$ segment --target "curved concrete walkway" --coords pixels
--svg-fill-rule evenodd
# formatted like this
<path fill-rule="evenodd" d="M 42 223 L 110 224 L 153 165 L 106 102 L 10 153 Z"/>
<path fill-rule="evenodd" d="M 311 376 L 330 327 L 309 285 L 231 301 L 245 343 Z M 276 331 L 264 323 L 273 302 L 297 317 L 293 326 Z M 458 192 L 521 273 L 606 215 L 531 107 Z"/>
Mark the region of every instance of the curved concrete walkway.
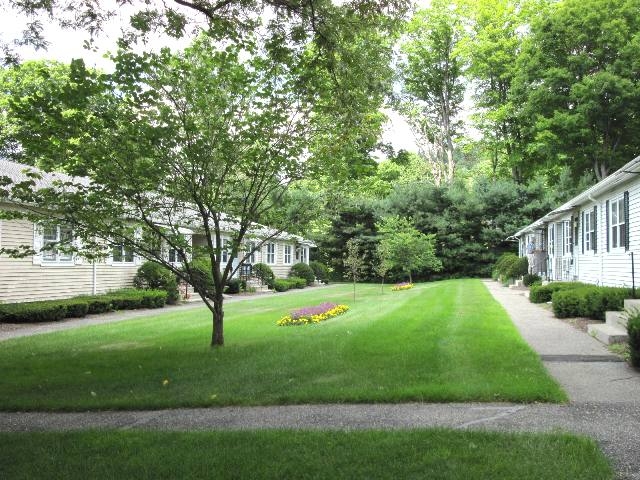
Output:
<path fill-rule="evenodd" d="M 613 459 L 619 478 L 640 480 L 640 373 L 621 362 L 603 346 L 586 334 L 555 318 L 543 307 L 531 304 L 520 292 L 509 290 L 494 282 L 485 281 L 487 288 L 504 307 L 526 340 L 541 356 L 545 365 L 569 394 L 571 401 L 566 405 L 532 404 L 422 404 L 301 405 L 262 407 L 235 407 L 146 411 L 122 411 L 67 413 L 46 413 L 42 412 L 18 413 L 0 412 L 0 431 L 15 431 L 68 430 L 94 428 L 177 430 L 286 428 L 315 429 L 390 429 L 438 427 L 508 431 L 567 431 L 588 435 L 597 439 L 606 454 Z"/>

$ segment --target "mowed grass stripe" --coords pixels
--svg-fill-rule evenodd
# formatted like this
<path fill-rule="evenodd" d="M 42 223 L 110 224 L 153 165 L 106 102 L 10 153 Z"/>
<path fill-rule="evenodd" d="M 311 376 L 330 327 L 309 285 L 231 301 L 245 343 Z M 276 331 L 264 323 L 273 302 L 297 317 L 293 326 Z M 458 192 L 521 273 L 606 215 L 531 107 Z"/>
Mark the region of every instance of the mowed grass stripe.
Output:
<path fill-rule="evenodd" d="M 453 280 L 419 285 L 410 291 L 380 293 L 380 285 L 359 285 L 354 303 L 350 284 L 313 289 L 296 294 L 228 304 L 226 315 L 226 347 L 209 349 L 211 321 L 206 309 L 187 311 L 21 339 L 0 343 L 0 364 L 4 365 L 0 382 L 0 409 L 12 410 L 148 409 L 186 406 L 291 404 L 325 402 L 482 401 L 566 401 L 565 395 L 518 333 L 506 314 L 479 280 Z M 351 308 L 347 313 L 316 325 L 277 328 L 275 321 L 291 309 L 325 301 L 348 304 Z"/>
<path fill-rule="evenodd" d="M 226 479 L 249 478 L 272 479 L 290 478 L 301 479 L 339 478 L 360 479 L 413 479 L 436 478 L 442 480 L 465 479 L 572 480 L 604 480 L 613 478 L 612 469 L 593 440 L 564 434 L 516 434 L 440 430 L 328 432 L 274 431 L 227 432 L 123 432 L 107 431 L 60 433 L 0 434 L 0 477 L 14 479 L 63 478 L 67 480 L 92 478 L 109 479 L 142 479 L 209 478 Z"/>

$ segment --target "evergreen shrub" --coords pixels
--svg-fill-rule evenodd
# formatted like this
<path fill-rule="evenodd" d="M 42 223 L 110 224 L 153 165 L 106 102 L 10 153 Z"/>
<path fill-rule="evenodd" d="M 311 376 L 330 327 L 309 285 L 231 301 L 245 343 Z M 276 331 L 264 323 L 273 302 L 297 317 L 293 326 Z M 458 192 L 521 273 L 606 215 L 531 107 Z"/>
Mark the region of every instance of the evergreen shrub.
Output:
<path fill-rule="evenodd" d="M 552 282 L 545 285 L 533 285 L 530 290 L 530 294 L 529 298 L 532 303 L 543 303 L 550 302 L 552 298 L 552 294 L 556 291 L 560 290 L 577 288 L 581 286 L 585 286 L 585 284 L 578 282 Z"/>
<path fill-rule="evenodd" d="M 273 271 L 270 266 L 264 263 L 255 263 L 252 268 L 253 275 L 260 280 L 262 284 L 270 285 L 275 278 Z"/>
<path fill-rule="evenodd" d="M 535 274 L 525 274 L 523 277 L 523 285 L 529 287 L 535 284 L 541 284 L 541 277 Z"/>
<path fill-rule="evenodd" d="M 629 339 L 630 357 L 631 364 L 635 367 L 640 367 L 640 310 L 636 310 L 629 313 L 627 320 L 627 331 Z"/>
<path fill-rule="evenodd" d="M 552 305 L 554 313 L 558 318 L 577 317 L 586 317 L 600 320 L 604 320 L 606 311 L 622 310 L 624 307 L 624 298 L 631 298 L 631 290 L 626 288 L 601 287 L 593 285 L 583 285 L 576 288 L 558 290 L 552 293 Z"/>
<path fill-rule="evenodd" d="M 318 261 L 311 261 L 309 265 L 313 271 L 316 278 L 323 283 L 328 285 L 330 275 L 329 268 L 324 264 Z"/>
<path fill-rule="evenodd" d="M 289 275 L 290 278 L 294 277 L 301 278 L 305 279 L 307 285 L 312 285 L 315 280 L 315 276 L 314 272 L 310 266 L 304 263 L 297 263 L 292 266 Z"/>
<path fill-rule="evenodd" d="M 133 280 L 135 287 L 139 289 L 160 289 L 167 292 L 167 304 L 175 304 L 179 299 L 178 283 L 175 274 L 165 267 L 155 262 L 146 262 L 140 266 Z"/>

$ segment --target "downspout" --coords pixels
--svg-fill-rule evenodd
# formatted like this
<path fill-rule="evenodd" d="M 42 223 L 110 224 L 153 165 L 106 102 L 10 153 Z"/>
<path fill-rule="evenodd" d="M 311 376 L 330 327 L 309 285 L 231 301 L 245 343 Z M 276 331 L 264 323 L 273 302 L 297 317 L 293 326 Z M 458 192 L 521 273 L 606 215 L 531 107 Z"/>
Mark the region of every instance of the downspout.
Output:
<path fill-rule="evenodd" d="M 92 263 L 92 294 L 95 295 L 97 294 L 97 265 L 95 259 Z"/>

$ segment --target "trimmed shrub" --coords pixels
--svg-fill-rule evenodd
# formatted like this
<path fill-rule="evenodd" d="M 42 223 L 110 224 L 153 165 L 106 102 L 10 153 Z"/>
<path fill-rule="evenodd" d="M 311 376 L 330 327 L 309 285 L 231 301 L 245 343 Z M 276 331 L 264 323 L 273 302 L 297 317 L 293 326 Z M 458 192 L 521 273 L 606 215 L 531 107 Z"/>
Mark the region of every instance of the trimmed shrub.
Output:
<path fill-rule="evenodd" d="M 529 300 L 533 303 L 545 303 L 551 301 L 553 293 L 560 290 L 577 288 L 586 285 L 579 282 L 552 282 L 545 285 L 535 285 L 531 287 Z"/>
<path fill-rule="evenodd" d="M 175 304 L 179 299 L 178 283 L 175 274 L 165 267 L 155 262 L 146 262 L 140 266 L 133 280 L 134 285 L 139 289 L 159 289 L 167 292 L 167 304 Z"/>
<path fill-rule="evenodd" d="M 541 277 L 537 275 L 533 274 L 525 274 L 523 277 L 523 285 L 528 287 L 533 285 L 536 284 L 540 284 L 541 280 Z"/>
<path fill-rule="evenodd" d="M 504 281 L 518 277 L 527 273 L 526 267 L 524 273 L 516 275 L 513 273 L 519 271 L 519 267 L 521 262 L 519 257 L 514 253 L 508 252 L 510 253 L 503 253 L 493 267 L 493 277 L 497 280 Z"/>
<path fill-rule="evenodd" d="M 271 282 L 276 278 L 270 266 L 264 263 L 258 263 L 253 265 L 252 269 L 253 275 L 260 280 L 262 284 L 271 285 Z"/>
<path fill-rule="evenodd" d="M 88 314 L 97 314 L 104 313 L 108 312 L 112 310 L 111 303 L 111 299 L 106 296 L 89 296 L 84 298 L 88 301 Z"/>
<path fill-rule="evenodd" d="M 87 299 L 80 297 L 60 301 L 66 308 L 66 318 L 78 318 L 86 316 L 89 310 L 89 303 Z"/>
<path fill-rule="evenodd" d="M 271 282 L 273 289 L 277 292 L 281 292 L 288 291 L 291 287 L 291 285 L 289 281 L 285 279 L 272 279 Z"/>
<path fill-rule="evenodd" d="M 640 311 L 636 310 L 628 314 L 627 323 L 627 331 L 629 339 L 630 357 L 631 364 L 635 367 L 640 367 Z"/>
<path fill-rule="evenodd" d="M 624 306 L 624 298 L 631 298 L 631 290 L 624 288 L 602 287 L 591 285 L 583 285 L 577 288 L 560 290 L 555 291 L 552 295 L 553 309 L 554 313 L 558 318 L 577 317 L 586 317 L 601 320 L 605 320 L 605 312 L 611 310 L 622 310 Z"/>
<path fill-rule="evenodd" d="M 315 276 L 314 272 L 310 266 L 304 263 L 297 263 L 292 266 L 289 275 L 290 278 L 296 277 L 305 279 L 307 285 L 312 285 L 315 280 Z"/>
<path fill-rule="evenodd" d="M 301 289 L 306 287 L 307 285 L 307 281 L 305 278 L 295 277 L 290 277 L 290 278 L 286 280 L 290 285 L 290 288 L 296 288 Z"/>
<path fill-rule="evenodd" d="M 234 278 L 229 280 L 226 285 L 225 293 L 230 294 L 237 294 L 241 291 L 246 289 L 246 281 Z"/>
<path fill-rule="evenodd" d="M 41 322 L 60 321 L 66 317 L 67 309 L 63 301 L 43 301 L 19 303 L 7 304 L 0 304 L 0 321 L 7 323 L 32 323 Z"/>
<path fill-rule="evenodd" d="M 316 278 L 324 284 L 328 284 L 330 275 L 329 268 L 324 264 L 318 261 L 311 261 L 309 264 Z"/>

